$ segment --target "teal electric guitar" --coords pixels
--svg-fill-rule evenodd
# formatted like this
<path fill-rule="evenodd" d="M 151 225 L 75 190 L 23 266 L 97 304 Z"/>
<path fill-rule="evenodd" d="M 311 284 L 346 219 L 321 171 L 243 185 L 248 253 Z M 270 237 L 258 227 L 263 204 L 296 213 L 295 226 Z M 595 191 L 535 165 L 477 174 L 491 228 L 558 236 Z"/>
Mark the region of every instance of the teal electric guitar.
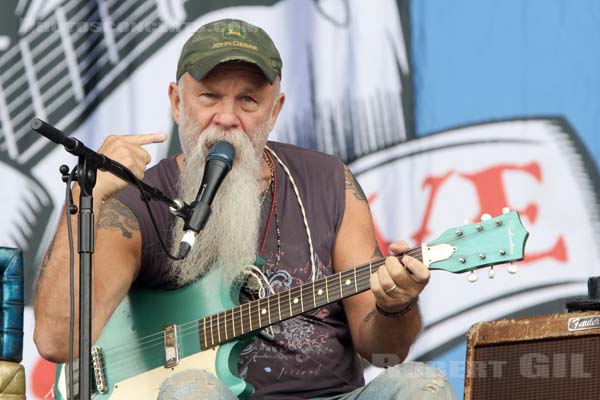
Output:
<path fill-rule="evenodd" d="M 370 275 L 386 262 L 384 257 L 366 264 L 247 303 L 239 304 L 239 290 L 225 283 L 216 269 L 195 282 L 177 290 L 131 290 L 114 312 L 92 350 L 94 399 L 155 399 L 162 382 L 174 373 L 190 368 L 201 368 L 212 372 L 241 399 L 249 398 L 254 388 L 237 376 L 237 363 L 240 352 L 254 337 L 263 328 L 369 289 Z M 481 222 L 448 230 L 437 239 L 405 252 L 419 259 L 432 270 L 443 270 L 454 273 L 471 271 L 484 267 L 523 259 L 525 243 L 528 237 L 517 212 L 508 212 L 500 216 L 485 218 Z M 66 366 L 61 364 L 58 368 L 54 394 L 59 399 L 66 399 Z"/>

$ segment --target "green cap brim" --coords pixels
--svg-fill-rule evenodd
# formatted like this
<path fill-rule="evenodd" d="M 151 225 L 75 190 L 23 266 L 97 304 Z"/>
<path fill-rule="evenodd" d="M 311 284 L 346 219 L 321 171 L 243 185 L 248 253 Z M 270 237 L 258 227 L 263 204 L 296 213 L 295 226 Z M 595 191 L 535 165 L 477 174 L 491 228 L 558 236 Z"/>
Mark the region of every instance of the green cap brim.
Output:
<path fill-rule="evenodd" d="M 264 74 L 270 84 L 274 82 L 277 77 L 277 72 L 268 66 L 267 62 L 260 57 L 255 53 L 245 52 L 241 49 L 236 49 L 235 51 L 227 50 L 219 52 L 202 58 L 186 69 L 195 80 L 200 81 L 205 78 L 208 73 L 218 65 L 225 62 L 234 61 L 240 61 L 255 64 Z"/>

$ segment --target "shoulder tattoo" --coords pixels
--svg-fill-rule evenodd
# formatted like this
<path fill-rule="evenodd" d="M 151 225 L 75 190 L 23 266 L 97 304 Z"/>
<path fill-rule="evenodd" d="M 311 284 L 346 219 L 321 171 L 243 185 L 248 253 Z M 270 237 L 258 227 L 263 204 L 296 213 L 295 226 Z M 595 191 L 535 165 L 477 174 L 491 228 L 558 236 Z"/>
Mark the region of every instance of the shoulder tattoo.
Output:
<path fill-rule="evenodd" d="M 350 190 L 356 199 L 367 202 L 366 196 L 360 185 L 348 167 L 344 165 L 345 183 L 346 190 Z"/>
<path fill-rule="evenodd" d="M 139 231 L 139 225 L 137 219 L 130 209 L 118 200 L 111 198 L 103 204 L 97 227 L 99 229 L 120 230 L 123 236 L 128 239 L 132 237 L 134 231 Z"/>

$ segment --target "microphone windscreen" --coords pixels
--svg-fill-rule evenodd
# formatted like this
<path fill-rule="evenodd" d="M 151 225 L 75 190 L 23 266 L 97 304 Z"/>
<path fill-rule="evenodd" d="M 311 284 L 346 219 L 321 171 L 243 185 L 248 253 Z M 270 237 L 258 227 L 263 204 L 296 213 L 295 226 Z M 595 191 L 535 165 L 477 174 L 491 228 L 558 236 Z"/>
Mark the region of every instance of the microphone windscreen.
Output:
<path fill-rule="evenodd" d="M 220 160 L 226 163 L 228 168 L 231 169 L 235 155 L 235 150 L 232 144 L 228 142 L 224 141 L 217 141 L 211 148 L 207 157 L 207 161 L 212 160 Z"/>

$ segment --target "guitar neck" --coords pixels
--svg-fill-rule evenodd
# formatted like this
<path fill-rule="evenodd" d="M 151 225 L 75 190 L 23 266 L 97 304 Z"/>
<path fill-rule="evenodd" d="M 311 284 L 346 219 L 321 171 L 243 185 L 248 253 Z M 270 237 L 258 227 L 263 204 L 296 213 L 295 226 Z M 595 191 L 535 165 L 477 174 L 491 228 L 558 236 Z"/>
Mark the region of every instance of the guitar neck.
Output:
<path fill-rule="evenodd" d="M 370 288 L 370 278 L 372 273 L 377 271 L 385 262 L 385 258 L 379 258 L 369 263 L 331 275 L 315 281 L 294 287 L 272 295 L 245 303 L 220 313 L 209 316 L 199 320 L 199 333 L 202 346 L 206 349 L 217 346 L 222 343 L 259 330 L 271 325 L 365 291 Z M 399 258 L 408 253 L 421 260 L 419 248 L 415 248 L 395 256 Z"/>

